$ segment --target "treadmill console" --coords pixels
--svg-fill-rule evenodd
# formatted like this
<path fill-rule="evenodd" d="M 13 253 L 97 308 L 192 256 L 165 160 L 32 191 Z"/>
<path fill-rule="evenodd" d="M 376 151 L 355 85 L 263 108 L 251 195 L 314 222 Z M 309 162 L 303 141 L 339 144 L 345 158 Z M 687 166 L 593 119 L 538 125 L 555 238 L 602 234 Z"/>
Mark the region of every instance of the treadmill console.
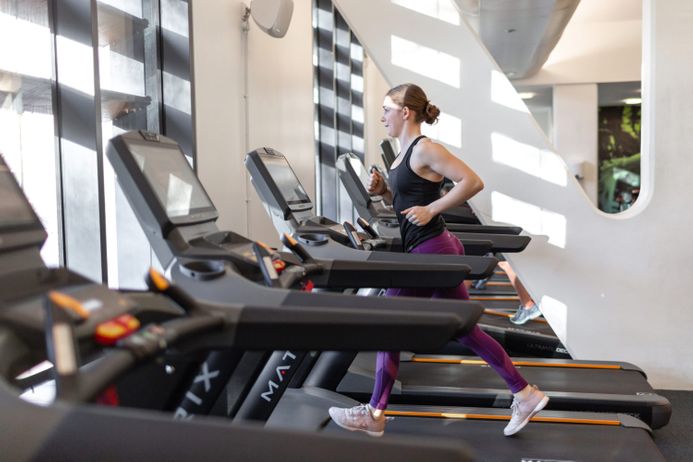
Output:
<path fill-rule="evenodd" d="M 312 209 L 313 205 L 305 190 L 284 155 L 271 148 L 261 148 L 249 153 L 246 157 L 245 162 L 248 169 L 262 199 L 272 208 L 279 212 L 283 219 L 287 220 L 294 212 L 304 212 Z"/>
<path fill-rule="evenodd" d="M 390 140 L 386 138 L 381 141 L 380 145 L 382 158 L 386 168 L 388 171 L 394 161 L 397 155 Z"/>
<path fill-rule="evenodd" d="M 214 221 L 218 218 L 218 213 L 206 192 L 196 176 L 189 162 L 176 142 L 164 136 L 141 131 L 132 131 L 113 138 L 109 143 L 107 154 L 120 180 L 134 184 L 123 184 L 124 189 L 131 187 L 139 192 L 138 197 L 148 205 L 158 226 L 166 233 L 174 227 Z M 132 205 L 135 211 L 143 208 Z"/>
<path fill-rule="evenodd" d="M 363 163 L 354 153 L 347 153 L 340 156 L 337 161 L 337 165 L 340 176 L 345 187 L 349 187 L 353 202 L 361 202 L 368 207 L 370 202 L 378 202 L 383 200 L 382 196 L 378 195 L 370 195 L 367 189 L 370 176 Z"/>
<path fill-rule="evenodd" d="M 0 157 L 0 253 L 16 249 L 28 247 L 41 247 L 47 236 L 41 222 L 29 203 L 1 154 Z"/>

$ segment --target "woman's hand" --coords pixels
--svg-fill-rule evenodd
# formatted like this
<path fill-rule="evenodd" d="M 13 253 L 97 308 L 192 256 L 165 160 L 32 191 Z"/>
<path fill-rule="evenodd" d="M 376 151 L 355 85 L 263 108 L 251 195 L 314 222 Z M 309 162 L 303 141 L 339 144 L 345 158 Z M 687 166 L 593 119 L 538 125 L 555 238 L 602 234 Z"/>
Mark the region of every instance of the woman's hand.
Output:
<path fill-rule="evenodd" d="M 427 206 L 414 206 L 400 212 L 406 217 L 408 221 L 417 226 L 423 226 L 429 223 L 435 215 Z"/>
<path fill-rule="evenodd" d="M 387 191 L 387 186 L 384 179 L 377 171 L 378 170 L 373 169 L 370 174 L 368 186 L 367 187 L 369 194 L 382 195 Z"/>

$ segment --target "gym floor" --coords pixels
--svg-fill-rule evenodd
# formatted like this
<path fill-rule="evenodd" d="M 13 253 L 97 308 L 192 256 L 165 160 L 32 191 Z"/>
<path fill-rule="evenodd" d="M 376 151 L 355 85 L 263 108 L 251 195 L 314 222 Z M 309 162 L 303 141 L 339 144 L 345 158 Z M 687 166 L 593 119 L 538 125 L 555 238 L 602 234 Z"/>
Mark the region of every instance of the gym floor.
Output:
<path fill-rule="evenodd" d="M 655 392 L 670 400 L 673 410 L 670 423 L 665 427 L 655 431 L 654 435 L 654 439 L 665 458 L 670 462 L 688 462 L 693 460 L 693 391 L 665 390 L 658 390 Z"/>

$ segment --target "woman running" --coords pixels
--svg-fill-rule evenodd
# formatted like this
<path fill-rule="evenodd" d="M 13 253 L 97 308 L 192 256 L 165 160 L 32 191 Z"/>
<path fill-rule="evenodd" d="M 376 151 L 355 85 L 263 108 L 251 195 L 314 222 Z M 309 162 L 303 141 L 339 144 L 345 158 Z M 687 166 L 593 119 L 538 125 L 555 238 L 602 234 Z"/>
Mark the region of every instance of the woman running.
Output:
<path fill-rule="evenodd" d="M 383 196 L 391 200 L 398 219 L 404 248 L 406 252 L 424 254 L 449 254 L 464 255 L 464 248 L 458 239 L 446 229 L 441 213 L 463 203 L 483 189 L 483 182 L 473 170 L 441 145 L 430 140 L 421 134 L 422 122 L 430 124 L 437 122 L 440 110 L 428 100 L 423 90 L 415 84 L 404 84 L 392 88 L 384 98 L 382 120 L 390 137 L 397 137 L 404 153 L 396 158 L 389 171 L 390 190 L 383 177 L 376 172 L 371 173 L 369 192 Z M 511 420 L 503 431 L 506 436 L 513 435 L 522 429 L 534 415 L 546 406 L 549 398 L 535 386 L 530 385 L 519 373 L 502 347 L 491 337 L 476 326 L 469 333 L 456 340 L 473 351 L 490 365 L 506 382 L 514 396 Z M 384 414 L 399 368 L 399 352 L 378 352 L 375 383 L 370 403 L 350 408 L 329 408 L 329 415 L 339 426 L 352 431 L 363 431 L 372 436 L 382 436 L 387 419 Z M 409 296 L 468 300 L 469 296 L 463 283 L 456 288 L 440 289 L 389 289 L 385 296 Z M 445 195 L 440 196 L 444 178 L 449 178 L 457 184 Z"/>

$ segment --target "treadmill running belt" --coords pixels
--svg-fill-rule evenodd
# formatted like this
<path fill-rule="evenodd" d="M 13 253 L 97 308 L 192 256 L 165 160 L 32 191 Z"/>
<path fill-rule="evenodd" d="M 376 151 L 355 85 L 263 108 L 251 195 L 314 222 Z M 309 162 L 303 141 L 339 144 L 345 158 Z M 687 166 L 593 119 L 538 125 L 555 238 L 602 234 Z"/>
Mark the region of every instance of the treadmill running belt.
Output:
<path fill-rule="evenodd" d="M 556 337 L 555 333 L 549 324 L 545 322 L 534 321 L 530 321 L 523 325 L 518 325 L 512 324 L 507 316 L 501 316 L 485 313 L 484 313 L 479 321 L 479 324 L 484 324 L 513 330 L 519 332 L 539 333 L 540 334 Z M 485 305 L 485 302 L 480 302 L 484 305 Z"/>
<path fill-rule="evenodd" d="M 633 394 L 654 391 L 640 372 L 624 370 L 584 369 L 537 367 L 520 367 L 518 369 L 528 382 L 538 384 L 543 391 L 615 394 Z M 473 366 L 469 367 L 451 364 L 408 363 L 401 363 L 398 379 L 402 384 L 403 388 L 412 387 L 459 387 L 472 386 L 476 388 L 488 388 L 505 390 L 507 386 L 500 376 L 490 367 Z M 617 374 L 618 380 L 614 379 Z"/>
<path fill-rule="evenodd" d="M 626 461 L 630 460 L 655 461 L 664 461 L 663 456 L 645 430 L 638 428 L 627 428 L 619 426 L 571 425 L 548 423 L 531 423 L 516 436 L 506 437 L 501 433 L 507 421 L 490 421 L 404 417 L 397 417 L 387 424 L 386 435 L 392 434 L 417 436 L 432 435 L 462 440 L 471 447 L 475 461 L 518 462 L 526 460 L 561 461 Z M 326 431 L 345 432 L 330 421 Z M 392 411 L 398 406 L 391 406 Z"/>

